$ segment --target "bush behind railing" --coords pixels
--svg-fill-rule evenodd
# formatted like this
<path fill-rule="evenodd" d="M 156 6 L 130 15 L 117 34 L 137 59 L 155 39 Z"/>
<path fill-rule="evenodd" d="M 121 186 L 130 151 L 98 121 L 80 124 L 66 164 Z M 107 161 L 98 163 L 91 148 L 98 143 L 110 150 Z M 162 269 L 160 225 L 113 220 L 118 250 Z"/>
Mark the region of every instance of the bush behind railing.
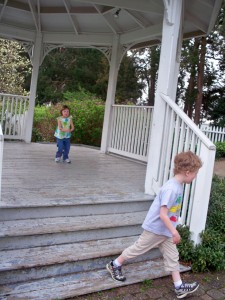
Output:
<path fill-rule="evenodd" d="M 54 134 L 57 124 L 57 119 L 60 115 L 60 110 L 63 105 L 67 105 L 70 109 L 70 114 L 72 115 L 74 124 L 75 126 L 75 130 L 72 134 L 71 139 L 71 143 L 80 144 L 90 145 L 99 147 L 101 142 L 102 128 L 103 125 L 104 111 L 105 106 L 103 101 L 97 99 L 89 100 L 81 100 L 71 99 L 59 104 L 47 106 L 39 106 L 35 107 L 34 118 L 34 123 L 32 137 L 33 142 L 55 142 Z"/>

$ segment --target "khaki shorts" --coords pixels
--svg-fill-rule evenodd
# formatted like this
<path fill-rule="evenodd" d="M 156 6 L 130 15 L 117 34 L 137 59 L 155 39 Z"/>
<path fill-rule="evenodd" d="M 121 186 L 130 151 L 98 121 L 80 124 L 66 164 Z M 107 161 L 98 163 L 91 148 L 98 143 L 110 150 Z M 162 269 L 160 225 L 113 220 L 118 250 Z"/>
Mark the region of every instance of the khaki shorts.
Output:
<path fill-rule="evenodd" d="M 179 271 L 179 254 L 176 246 L 173 242 L 172 238 L 167 237 L 162 235 L 157 235 L 148 231 L 144 230 L 137 241 L 132 245 L 124 250 L 121 255 L 126 260 L 136 257 L 145 253 L 151 249 L 154 248 L 159 248 L 159 249 L 163 256 L 164 262 L 165 270 L 170 272 L 175 271 Z"/>

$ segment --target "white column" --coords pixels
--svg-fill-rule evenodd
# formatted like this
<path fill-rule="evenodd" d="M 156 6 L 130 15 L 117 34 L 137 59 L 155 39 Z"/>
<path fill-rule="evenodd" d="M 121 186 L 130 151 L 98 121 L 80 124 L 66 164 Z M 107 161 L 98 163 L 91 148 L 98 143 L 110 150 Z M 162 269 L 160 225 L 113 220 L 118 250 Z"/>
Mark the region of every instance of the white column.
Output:
<path fill-rule="evenodd" d="M 200 238 L 199 234 L 205 229 L 206 222 L 210 195 L 212 181 L 215 156 L 216 151 L 211 150 L 210 153 L 208 149 L 202 142 L 199 155 L 203 161 L 203 165 L 199 172 L 199 173 L 196 179 L 195 192 L 195 197 L 193 203 L 189 227 L 192 235 L 192 239 L 196 245 L 200 242 Z"/>
<path fill-rule="evenodd" d="M 36 92 L 37 88 L 37 84 L 39 69 L 41 59 L 42 43 L 42 37 L 41 33 L 37 33 L 33 49 L 32 61 L 33 67 L 31 79 L 30 94 L 29 101 L 29 105 L 27 117 L 26 121 L 25 138 L 25 142 L 29 143 L 31 142 L 32 134 L 33 121 L 35 104 Z"/>
<path fill-rule="evenodd" d="M 163 26 L 161 50 L 159 67 L 159 71 L 157 87 L 155 98 L 154 110 L 152 127 L 150 144 L 145 183 L 145 193 L 154 195 L 155 193 L 154 185 L 157 186 L 159 165 L 160 161 L 160 154 L 162 142 L 163 128 L 164 122 L 163 118 L 165 110 L 165 106 L 163 101 L 160 96 L 161 92 L 167 95 L 175 101 L 179 69 L 179 55 L 181 48 L 181 29 L 183 16 L 182 11 L 183 0 L 172 0 L 170 1 L 164 1 L 165 7 Z"/>
<path fill-rule="evenodd" d="M 113 43 L 112 52 L 110 63 L 109 78 L 108 83 L 107 96 L 105 105 L 105 109 L 103 127 L 101 143 L 101 152 L 106 153 L 107 151 L 110 132 L 111 127 L 112 107 L 112 106 L 115 102 L 115 97 L 117 81 L 118 74 L 121 57 L 122 53 L 119 38 L 117 35 L 114 39 Z"/>

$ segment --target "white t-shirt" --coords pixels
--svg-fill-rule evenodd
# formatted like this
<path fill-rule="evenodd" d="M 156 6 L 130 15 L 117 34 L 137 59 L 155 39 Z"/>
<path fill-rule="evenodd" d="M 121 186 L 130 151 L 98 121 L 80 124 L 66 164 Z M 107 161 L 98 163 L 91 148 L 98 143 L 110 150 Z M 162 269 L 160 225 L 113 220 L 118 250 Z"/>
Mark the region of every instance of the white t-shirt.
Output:
<path fill-rule="evenodd" d="M 165 206 L 169 209 L 168 216 L 171 221 L 172 225 L 176 228 L 180 214 L 181 207 L 182 203 L 183 191 L 183 185 L 180 183 L 174 177 L 167 181 L 161 188 L 158 194 L 155 198 L 142 225 L 143 229 L 152 232 L 156 234 L 165 236 L 172 237 L 171 233 L 160 218 L 160 210 L 161 206 Z"/>

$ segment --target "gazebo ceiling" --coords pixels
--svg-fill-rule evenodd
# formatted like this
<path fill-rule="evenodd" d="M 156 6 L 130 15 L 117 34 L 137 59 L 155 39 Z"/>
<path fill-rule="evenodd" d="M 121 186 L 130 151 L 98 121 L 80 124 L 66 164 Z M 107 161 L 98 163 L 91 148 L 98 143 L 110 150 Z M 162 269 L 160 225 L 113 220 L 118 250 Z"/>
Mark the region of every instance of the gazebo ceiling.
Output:
<path fill-rule="evenodd" d="M 164 4 L 171 2 L 167 0 L 78 0 L 0 0 L 0 37 L 31 42 L 35 40 L 36 32 L 41 32 L 43 37 L 43 42 L 47 44 L 58 44 L 66 46 L 82 47 L 99 46 L 111 46 L 113 42 L 113 37 L 120 36 L 120 42 L 124 45 L 129 45 L 129 47 L 137 47 L 159 43 L 161 39 L 164 10 Z M 212 28 L 214 24 L 221 6 L 222 0 L 184 0 L 184 22 L 183 27 L 184 33 L 184 37 L 189 37 L 200 36 L 208 33 Z"/>

